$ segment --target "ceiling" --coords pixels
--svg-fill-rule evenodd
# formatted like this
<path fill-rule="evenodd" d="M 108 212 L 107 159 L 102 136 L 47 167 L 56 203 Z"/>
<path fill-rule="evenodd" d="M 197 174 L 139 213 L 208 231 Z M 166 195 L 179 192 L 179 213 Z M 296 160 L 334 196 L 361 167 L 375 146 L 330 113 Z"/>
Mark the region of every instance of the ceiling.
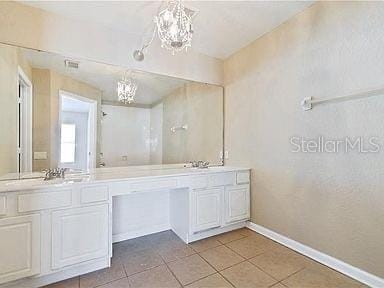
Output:
<path fill-rule="evenodd" d="M 21 48 L 23 54 L 33 68 L 49 69 L 58 73 L 86 83 L 102 91 L 103 93 L 102 100 L 113 102 L 117 102 L 117 83 L 126 72 L 124 68 L 91 61 L 80 61 L 78 69 L 69 68 L 64 65 L 65 57 L 59 55 L 46 52 L 41 52 L 33 50 Z M 131 75 L 138 86 L 135 98 L 135 104 L 152 105 L 179 87 L 183 86 L 188 81 L 176 78 L 170 77 L 144 72 L 134 71 Z"/>
<path fill-rule="evenodd" d="M 192 48 L 198 52 L 215 58 L 224 59 L 276 27 L 304 9 L 315 1 L 186 1 L 184 5 L 198 12 L 194 20 L 194 36 Z M 113 29 L 125 31 L 128 38 L 137 39 L 138 35 L 147 38 L 151 35 L 153 27 L 153 18 L 165 2 L 153 1 L 21 1 L 25 4 L 63 15 L 70 18 L 106 25 Z"/>

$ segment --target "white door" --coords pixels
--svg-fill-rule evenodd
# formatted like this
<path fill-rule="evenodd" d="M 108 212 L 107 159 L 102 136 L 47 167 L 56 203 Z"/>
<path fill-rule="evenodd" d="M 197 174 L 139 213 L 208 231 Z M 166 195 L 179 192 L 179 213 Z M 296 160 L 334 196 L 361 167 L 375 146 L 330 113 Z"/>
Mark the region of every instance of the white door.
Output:
<path fill-rule="evenodd" d="M 249 219 L 250 215 L 250 195 L 249 185 L 240 185 L 232 187 L 225 187 L 225 218 L 226 223 L 229 223 L 237 221 L 245 220 Z"/>
<path fill-rule="evenodd" d="M 35 275 L 40 273 L 40 214 L 30 215 L 0 219 L 0 284 L 29 276 Z"/>
<path fill-rule="evenodd" d="M 192 213 L 192 233 L 194 233 L 210 229 L 216 228 L 221 226 L 222 188 L 213 188 L 215 189 L 199 190 L 194 190 L 192 193 L 192 205 L 191 209 Z"/>
<path fill-rule="evenodd" d="M 109 232 L 108 227 L 108 203 L 103 205 L 91 206 L 79 208 L 56 211 L 52 213 L 52 269 L 59 268 L 102 257 L 108 255 L 108 238 Z"/>

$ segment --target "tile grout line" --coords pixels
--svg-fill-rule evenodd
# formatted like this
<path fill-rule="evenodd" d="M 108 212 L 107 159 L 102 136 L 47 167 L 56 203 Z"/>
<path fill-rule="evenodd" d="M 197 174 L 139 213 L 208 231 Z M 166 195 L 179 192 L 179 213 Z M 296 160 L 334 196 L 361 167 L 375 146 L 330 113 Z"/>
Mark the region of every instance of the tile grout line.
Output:
<path fill-rule="evenodd" d="M 180 285 L 180 287 L 184 287 L 180 281 L 176 276 L 172 270 L 168 265 L 168 263 L 165 263 L 165 265 L 170 272 L 176 280 Z"/>

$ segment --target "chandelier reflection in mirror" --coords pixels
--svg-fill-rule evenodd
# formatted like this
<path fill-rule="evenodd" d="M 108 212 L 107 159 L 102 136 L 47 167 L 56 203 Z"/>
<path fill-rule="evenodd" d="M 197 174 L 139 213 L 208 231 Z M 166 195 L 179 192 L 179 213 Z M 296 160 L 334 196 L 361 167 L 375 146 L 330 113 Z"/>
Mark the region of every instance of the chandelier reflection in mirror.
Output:
<path fill-rule="evenodd" d="M 132 78 L 125 74 L 119 82 L 118 80 L 117 90 L 118 96 L 118 100 L 123 103 L 126 104 L 130 104 L 134 102 L 134 97 L 136 93 L 137 88 L 137 84 L 134 82 Z"/>
<path fill-rule="evenodd" d="M 184 49 L 187 50 L 187 48 L 191 46 L 191 42 L 193 34 L 192 21 L 192 16 L 193 12 L 190 10 L 185 8 L 181 1 L 182 0 L 177 0 L 168 2 L 167 8 L 159 13 L 159 15 L 154 18 L 156 24 L 159 37 L 162 43 L 162 47 L 172 50 L 172 54 L 173 54 Z"/>

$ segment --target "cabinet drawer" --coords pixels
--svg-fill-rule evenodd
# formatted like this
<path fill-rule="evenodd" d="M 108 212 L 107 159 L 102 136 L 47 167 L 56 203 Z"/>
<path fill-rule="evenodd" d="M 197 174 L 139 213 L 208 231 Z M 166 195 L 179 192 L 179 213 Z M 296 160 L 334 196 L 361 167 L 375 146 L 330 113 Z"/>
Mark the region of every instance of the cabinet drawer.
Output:
<path fill-rule="evenodd" d="M 70 206 L 72 202 L 72 190 L 60 190 L 62 191 L 57 191 L 37 193 L 33 193 L 18 195 L 18 212 L 26 212 L 47 209 L 58 208 L 63 207 Z"/>
<path fill-rule="evenodd" d="M 212 187 L 221 186 L 232 185 L 236 184 L 236 173 L 232 172 L 230 173 L 220 173 L 212 175 L 209 176 L 209 185 Z"/>
<path fill-rule="evenodd" d="M 82 204 L 95 202 L 106 201 L 108 200 L 108 187 L 106 186 L 93 186 L 89 187 L 86 187 L 81 189 L 81 202 Z"/>
<path fill-rule="evenodd" d="M 188 187 L 192 189 L 199 189 L 206 188 L 208 185 L 208 177 L 206 176 L 191 176 L 189 177 L 182 177 L 179 181 L 179 187 Z"/>
<path fill-rule="evenodd" d="M 7 206 L 5 205 L 7 205 L 6 198 L 5 196 L 0 196 L 0 215 L 5 215 L 7 211 L 6 210 Z"/>
<path fill-rule="evenodd" d="M 140 182 L 131 184 L 131 190 L 134 192 L 143 191 L 154 190 L 163 189 L 167 189 L 176 188 L 177 186 L 177 180 L 175 179 L 168 179 L 166 180 L 148 181 L 144 182 Z"/>
<path fill-rule="evenodd" d="M 249 171 L 245 171 L 241 172 L 238 172 L 237 174 L 237 178 L 236 180 L 237 184 L 245 184 L 250 183 L 250 175 Z"/>

